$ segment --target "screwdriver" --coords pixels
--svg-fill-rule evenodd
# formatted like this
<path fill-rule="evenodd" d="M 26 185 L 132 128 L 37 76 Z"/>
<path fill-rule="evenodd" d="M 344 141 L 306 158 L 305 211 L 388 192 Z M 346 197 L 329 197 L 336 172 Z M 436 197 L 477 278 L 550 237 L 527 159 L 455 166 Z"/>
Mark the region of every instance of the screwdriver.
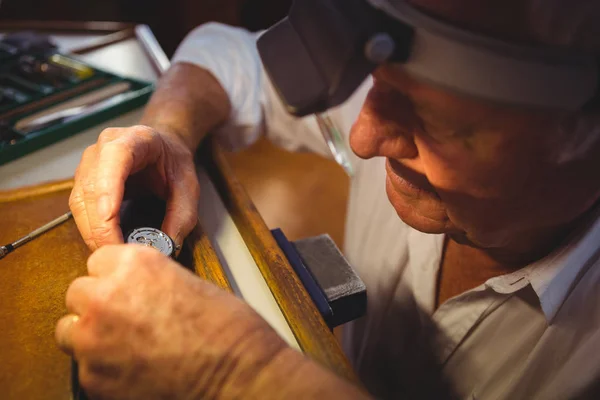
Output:
<path fill-rule="evenodd" d="M 70 211 L 46 224 L 41 227 L 36 229 L 23 237 L 12 243 L 4 246 L 0 246 L 0 259 L 4 258 L 7 255 L 19 247 L 27 243 L 37 237 L 63 223 L 70 219 L 72 217 L 72 213 Z"/>

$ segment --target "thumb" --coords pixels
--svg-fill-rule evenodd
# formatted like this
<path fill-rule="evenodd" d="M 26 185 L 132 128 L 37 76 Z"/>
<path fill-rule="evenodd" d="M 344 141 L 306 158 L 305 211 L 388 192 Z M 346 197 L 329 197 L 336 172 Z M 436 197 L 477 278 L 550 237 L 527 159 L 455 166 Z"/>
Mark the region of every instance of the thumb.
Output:
<path fill-rule="evenodd" d="M 200 187 L 194 170 L 192 167 L 193 174 L 187 173 L 184 179 L 177 179 L 171 182 L 171 186 L 169 196 L 167 200 L 165 217 L 161 229 L 174 240 L 175 245 L 179 246 L 197 224 L 198 220 L 198 206 L 200 195 Z"/>

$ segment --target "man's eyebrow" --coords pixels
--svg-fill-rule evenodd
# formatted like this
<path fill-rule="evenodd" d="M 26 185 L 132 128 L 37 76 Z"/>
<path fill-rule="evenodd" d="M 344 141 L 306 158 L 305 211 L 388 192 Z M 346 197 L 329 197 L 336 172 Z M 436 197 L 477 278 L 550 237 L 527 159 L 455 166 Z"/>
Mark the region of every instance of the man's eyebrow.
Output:
<path fill-rule="evenodd" d="M 418 115 L 422 116 L 434 121 L 442 124 L 455 125 L 463 123 L 455 117 L 449 115 L 449 113 L 440 112 L 439 107 L 436 107 L 429 102 L 423 101 L 417 101 L 413 100 L 413 105 Z"/>
<path fill-rule="evenodd" d="M 446 110 L 440 110 L 440 106 L 435 105 L 427 101 L 417 100 L 413 100 L 413 106 L 418 115 L 426 118 L 430 121 L 445 126 L 461 128 L 468 126 L 476 126 L 480 124 L 482 118 L 473 118 L 473 115 L 460 114 L 456 112 L 450 112 Z"/>

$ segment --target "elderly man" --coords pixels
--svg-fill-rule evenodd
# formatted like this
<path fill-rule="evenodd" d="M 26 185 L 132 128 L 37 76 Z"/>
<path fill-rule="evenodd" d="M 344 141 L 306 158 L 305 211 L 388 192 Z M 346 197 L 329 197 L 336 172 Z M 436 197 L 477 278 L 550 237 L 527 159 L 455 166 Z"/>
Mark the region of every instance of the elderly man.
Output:
<path fill-rule="evenodd" d="M 367 284 L 369 295 L 368 316 L 346 328 L 344 348 L 369 392 L 379 398 L 559 399 L 593 397 L 600 389 L 600 223 L 597 204 L 600 198 L 600 105 L 592 99 L 598 83 L 598 3 L 579 1 L 528 1 L 354 0 L 347 3 L 375 13 L 390 27 L 364 50 L 380 63 L 368 80 L 332 116 L 345 133 L 356 156 L 348 214 L 345 253 Z M 285 107 L 299 114 L 341 103 L 352 91 L 336 87 L 324 98 L 287 90 L 284 80 L 310 84 L 294 60 L 288 60 L 289 75 L 263 71 L 255 43 L 256 36 L 239 29 L 212 24 L 194 30 L 179 47 L 172 67 L 161 80 L 139 127 L 106 129 L 82 157 L 70 203 L 82 235 L 94 252 L 88 263 L 90 277 L 75 279 L 67 294 L 68 315 L 57 326 L 57 341 L 80 362 L 80 381 L 92 396 L 127 399 L 230 397 L 279 398 L 362 398 L 364 393 L 291 350 L 246 304 L 197 278 L 153 250 L 123 245 L 117 215 L 127 183 L 135 180 L 168 201 L 163 229 L 180 243 L 195 223 L 200 192 L 193 165 L 193 152 L 209 131 L 234 148 L 248 145 L 263 132 L 288 149 L 307 149 L 324 154 L 328 151 L 311 118 L 296 119 L 285 112 Z M 357 85 L 363 80 L 364 60 L 349 59 L 346 80 Z M 397 23 L 415 28 L 411 46 L 399 46 Z M 326 15 L 307 11 L 315 23 L 304 32 L 304 40 L 318 34 Z M 280 50 L 279 57 L 300 57 L 302 49 Z M 317 6 L 323 2 L 297 1 L 296 5 Z M 582 55 L 570 59 L 560 48 Z M 392 49 L 411 53 L 392 58 Z M 297 93 L 310 101 L 293 103 Z M 332 9 L 346 3 L 329 1 Z M 279 54 L 265 52 L 265 61 Z M 317 53 L 303 60 L 318 60 Z"/>

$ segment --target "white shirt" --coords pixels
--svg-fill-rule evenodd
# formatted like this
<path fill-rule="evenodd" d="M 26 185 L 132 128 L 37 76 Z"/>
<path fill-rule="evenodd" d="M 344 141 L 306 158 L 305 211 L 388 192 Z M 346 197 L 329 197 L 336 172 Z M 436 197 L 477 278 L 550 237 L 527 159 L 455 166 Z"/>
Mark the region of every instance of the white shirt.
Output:
<path fill-rule="evenodd" d="M 353 156 L 352 160 L 356 173 L 352 180 L 346 228 L 345 254 L 368 287 L 368 311 L 366 317 L 347 326 L 344 345 L 348 356 L 369 390 L 380 398 L 443 398 L 442 393 L 454 392 L 459 399 L 547 399 L 600 398 L 600 219 L 593 221 L 550 256 L 516 272 L 488 280 L 485 284 L 454 297 L 434 311 L 436 284 L 444 240 L 443 235 L 424 234 L 407 226 L 398 218 L 385 193 L 384 159 L 361 160 Z M 256 35 L 243 30 L 210 23 L 191 32 L 176 52 L 173 62 L 190 62 L 209 70 L 220 82 L 230 97 L 233 109 L 229 123 L 221 129 L 219 136 L 222 142 L 231 148 L 247 146 L 263 133 L 288 150 L 307 150 L 330 156 L 313 117 L 298 119 L 287 114 L 264 73 L 255 46 Z M 347 136 L 371 84 L 370 79 L 342 106 L 329 112 L 338 126 Z"/>

